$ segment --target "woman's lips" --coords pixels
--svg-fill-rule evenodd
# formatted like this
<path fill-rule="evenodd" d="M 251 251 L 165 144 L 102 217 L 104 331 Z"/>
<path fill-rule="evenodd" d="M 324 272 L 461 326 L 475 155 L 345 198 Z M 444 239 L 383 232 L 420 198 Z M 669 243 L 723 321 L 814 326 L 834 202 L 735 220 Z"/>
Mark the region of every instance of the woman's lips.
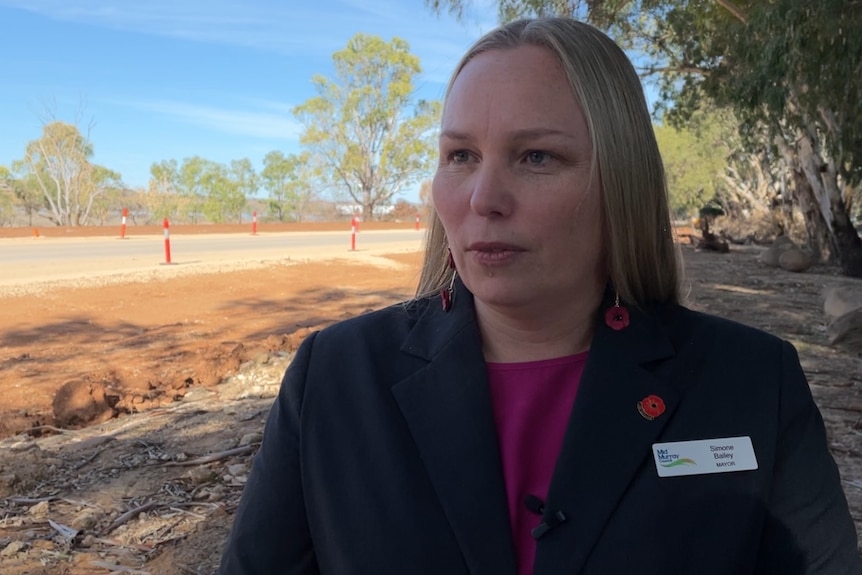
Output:
<path fill-rule="evenodd" d="M 523 248 L 514 245 L 494 242 L 477 242 L 469 246 L 468 250 L 473 260 L 482 265 L 488 266 L 497 265 L 503 265 L 511 262 L 521 253 L 525 251 Z"/>

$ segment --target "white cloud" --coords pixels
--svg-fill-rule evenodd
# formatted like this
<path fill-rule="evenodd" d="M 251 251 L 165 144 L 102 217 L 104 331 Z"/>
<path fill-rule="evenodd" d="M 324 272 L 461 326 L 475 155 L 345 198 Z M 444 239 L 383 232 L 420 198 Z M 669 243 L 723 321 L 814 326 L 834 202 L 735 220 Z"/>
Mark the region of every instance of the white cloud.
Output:
<path fill-rule="evenodd" d="M 268 106 L 263 106 L 275 111 L 249 111 L 197 105 L 180 102 L 161 100 L 150 100 L 146 101 L 136 101 L 114 102 L 117 104 L 169 116 L 176 120 L 228 134 L 275 140 L 297 140 L 302 128 L 300 124 L 291 118 L 287 112 L 278 112 L 287 104 L 271 102 Z"/>
<path fill-rule="evenodd" d="M 320 30 L 321 15 L 317 6 L 310 8 L 298 8 L 287 2 L 263 2 L 243 3 L 227 0 L 149 0 L 138 2 L 120 2 L 116 0 L 0 0 L 0 5 L 33 12 L 53 19 L 127 31 L 198 41 L 242 46 L 289 54 L 312 52 L 323 46 L 331 53 L 332 47 L 343 44 L 343 40 L 337 32 L 341 25 L 350 23 L 350 15 L 337 12 L 325 15 L 330 24 L 326 31 Z"/>
<path fill-rule="evenodd" d="M 205 42 L 248 47 L 283 54 L 329 55 L 342 48 L 350 37 L 361 31 L 385 37 L 398 36 L 411 43 L 411 50 L 418 54 L 433 81 L 444 82 L 449 70 L 466 47 L 481 34 L 495 25 L 496 15 L 493 0 L 475 0 L 460 23 L 447 13 L 436 15 L 425 4 L 425 0 L 321 0 L 308 4 L 291 0 L 240 2 L 229 0 L 150 0 L 134 2 L 115 0 L 0 0 L 0 5 L 33 12 L 54 19 L 119 30 Z"/>

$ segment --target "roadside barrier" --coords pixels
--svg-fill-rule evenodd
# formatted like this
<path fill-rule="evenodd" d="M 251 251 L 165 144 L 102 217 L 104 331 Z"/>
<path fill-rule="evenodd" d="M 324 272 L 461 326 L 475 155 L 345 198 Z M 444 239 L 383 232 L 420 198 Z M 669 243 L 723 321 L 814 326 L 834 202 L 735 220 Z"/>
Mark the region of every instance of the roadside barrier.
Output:
<path fill-rule="evenodd" d="M 165 264 L 171 264 L 171 255 L 169 233 L 169 223 L 168 218 L 164 218 L 163 223 L 164 236 L 165 254 Z"/>
<path fill-rule="evenodd" d="M 354 216 L 351 221 L 351 251 L 355 251 L 356 247 L 356 235 L 358 226 L 357 222 L 357 218 Z"/>
<path fill-rule="evenodd" d="M 420 230 L 420 216 L 417 212 L 415 219 L 415 230 L 418 231 Z"/>
<path fill-rule="evenodd" d="M 257 212 L 255 211 L 253 212 L 252 225 L 252 235 L 257 235 Z"/>
<path fill-rule="evenodd" d="M 121 231 L 120 235 L 120 239 L 125 239 L 126 228 L 128 212 L 128 208 L 123 208 L 122 213 Z"/>
<path fill-rule="evenodd" d="M 38 229 L 34 227 L 33 229 L 32 227 L 32 233 L 34 238 L 38 238 L 40 237 Z"/>

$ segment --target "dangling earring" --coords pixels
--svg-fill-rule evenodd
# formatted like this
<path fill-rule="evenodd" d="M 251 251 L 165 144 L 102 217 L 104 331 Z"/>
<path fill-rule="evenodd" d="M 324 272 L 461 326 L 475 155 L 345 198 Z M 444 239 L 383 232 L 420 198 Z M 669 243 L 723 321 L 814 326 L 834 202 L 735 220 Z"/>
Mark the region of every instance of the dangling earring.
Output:
<path fill-rule="evenodd" d="M 440 293 L 442 305 L 442 309 L 446 312 L 451 310 L 454 300 L 454 284 L 457 274 L 454 259 L 450 248 L 448 251 L 448 261 L 450 269 L 454 270 L 451 280 L 448 287 L 441 290 Z"/>
<path fill-rule="evenodd" d="M 620 305 L 620 297 L 618 291 L 616 294 L 614 306 L 608 309 L 605 314 L 605 322 L 610 328 L 616 331 L 622 330 L 628 326 L 630 322 L 629 314 L 627 309 Z"/>

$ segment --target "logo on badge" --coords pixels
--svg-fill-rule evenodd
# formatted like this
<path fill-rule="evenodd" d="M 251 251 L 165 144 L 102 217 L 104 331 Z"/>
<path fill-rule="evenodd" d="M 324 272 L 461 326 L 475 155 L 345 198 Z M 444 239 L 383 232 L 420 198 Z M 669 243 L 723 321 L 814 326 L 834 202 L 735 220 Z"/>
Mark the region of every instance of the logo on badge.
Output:
<path fill-rule="evenodd" d="M 669 468 L 682 466 L 697 465 L 696 461 L 690 458 L 681 458 L 678 453 L 670 453 L 668 449 L 658 448 L 656 452 L 658 463 L 663 467 Z"/>

